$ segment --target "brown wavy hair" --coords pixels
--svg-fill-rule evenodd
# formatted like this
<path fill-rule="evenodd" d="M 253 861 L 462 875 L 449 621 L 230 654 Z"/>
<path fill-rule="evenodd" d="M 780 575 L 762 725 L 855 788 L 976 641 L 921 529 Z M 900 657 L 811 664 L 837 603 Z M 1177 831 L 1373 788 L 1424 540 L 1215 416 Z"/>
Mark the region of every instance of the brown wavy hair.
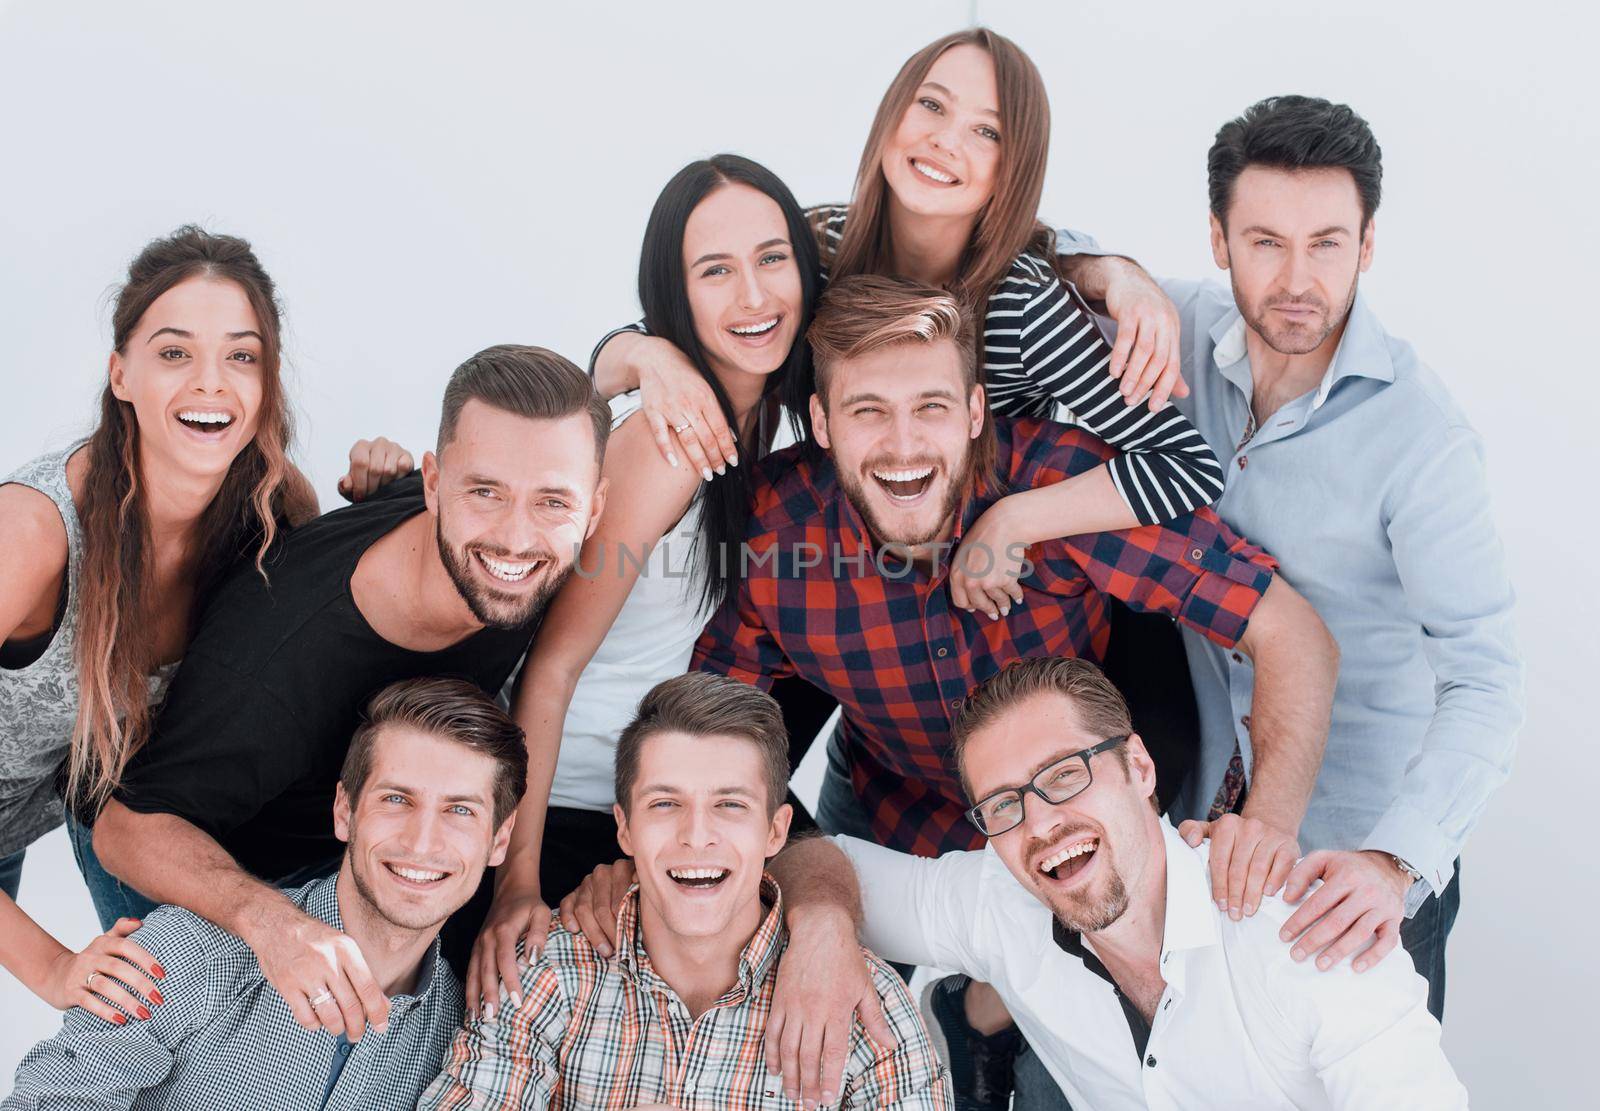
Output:
<path fill-rule="evenodd" d="M 1050 133 L 1050 108 L 1043 80 L 1028 55 L 1010 39 L 980 26 L 946 35 L 913 54 L 903 65 L 879 104 L 860 162 L 845 228 L 829 269 L 830 280 L 857 274 L 889 274 L 890 238 L 887 202 L 888 184 L 882 170 L 883 151 L 933 65 L 944 52 L 958 45 L 975 45 L 988 53 L 994 65 L 999 102 L 1001 150 L 993 196 L 980 212 L 951 289 L 970 313 L 983 305 L 1019 255 L 1031 250 L 1055 267 L 1055 235 L 1037 219 L 1047 161 Z"/>
<path fill-rule="evenodd" d="M 83 534 L 81 565 L 72 571 L 80 579 L 76 650 L 80 697 L 68 764 L 67 798 L 96 812 L 109 798 L 129 760 L 149 735 L 148 677 L 159 663 L 148 635 L 156 600 L 151 596 L 149 554 L 152 546 L 139 451 L 139 428 L 133 404 L 116 398 L 108 381 L 100 400 L 99 422 L 87 444 L 87 470 L 77 508 Z M 266 552 L 283 525 L 301 522 L 317 513 L 312 487 L 288 458 L 293 423 L 281 379 L 281 315 L 272 281 L 245 240 L 188 225 L 147 245 L 133 261 L 114 303 L 113 348 L 121 354 L 149 307 L 164 293 L 191 277 L 234 282 L 245 294 L 257 318 L 262 339 L 262 396 L 256 435 L 232 462 L 220 489 L 199 519 L 189 550 L 197 613 L 207 592 L 227 568 L 253 549 L 257 571 L 263 574 Z"/>

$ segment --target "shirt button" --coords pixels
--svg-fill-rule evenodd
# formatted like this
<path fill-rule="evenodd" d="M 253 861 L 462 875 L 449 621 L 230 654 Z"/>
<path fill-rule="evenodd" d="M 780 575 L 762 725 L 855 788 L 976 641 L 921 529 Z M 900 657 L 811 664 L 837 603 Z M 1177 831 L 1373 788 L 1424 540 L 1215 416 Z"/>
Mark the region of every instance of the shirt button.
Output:
<path fill-rule="evenodd" d="M 1238 458 L 1238 465 L 1241 470 L 1247 466 L 1247 455 L 1240 455 Z"/>
<path fill-rule="evenodd" d="M 936 655 L 940 658 L 945 658 L 948 654 L 948 649 L 943 647 L 942 647 L 937 650 Z"/>
<path fill-rule="evenodd" d="M 1155 1057 L 1152 1054 L 1146 1057 L 1146 1062 L 1147 1067 L 1152 1068 L 1156 1067 L 1157 1062 Z"/>
<path fill-rule="evenodd" d="M 951 701 L 950 705 L 953 710 L 959 710 L 961 706 L 961 700 L 957 699 Z"/>
<path fill-rule="evenodd" d="M 1241 725 L 1248 731 L 1251 729 L 1251 715 L 1246 715 L 1241 718 Z"/>
<path fill-rule="evenodd" d="M 1241 654 L 1235 651 L 1232 655 L 1232 661 L 1238 664 L 1243 664 L 1243 658 Z"/>
<path fill-rule="evenodd" d="M 1191 559 L 1198 561 L 1203 558 L 1203 550 L 1197 547 L 1192 549 L 1190 555 Z"/>

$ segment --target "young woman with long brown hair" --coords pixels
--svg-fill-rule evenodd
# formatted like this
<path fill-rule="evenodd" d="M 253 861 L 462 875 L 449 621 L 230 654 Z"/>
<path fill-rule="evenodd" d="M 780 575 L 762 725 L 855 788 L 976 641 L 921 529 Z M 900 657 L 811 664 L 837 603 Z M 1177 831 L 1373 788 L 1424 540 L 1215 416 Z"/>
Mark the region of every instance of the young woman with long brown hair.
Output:
<path fill-rule="evenodd" d="M 15 903 L 26 846 L 62 822 L 62 785 L 73 811 L 92 817 L 148 734 L 152 710 L 188 639 L 198 602 L 223 571 L 242 557 L 261 562 L 278 532 L 315 514 L 316 496 L 289 458 L 290 412 L 280 375 L 280 316 L 272 283 L 246 241 L 190 226 L 148 244 L 132 263 L 113 312 L 113 345 L 96 428 L 87 440 L 29 462 L 0 483 L 0 962 L 40 997 L 61 1009 L 79 1004 L 113 1022 L 146 1017 L 162 997 L 152 982 L 163 974 L 150 955 L 126 938 L 139 921 L 125 918 L 76 954 L 51 937 Z M 115 978 L 139 986 L 131 994 Z M 148 976 L 130 975 L 128 961 Z"/>
<path fill-rule="evenodd" d="M 1063 405 L 1084 426 L 1123 453 L 1102 467 L 1068 482 L 1002 500 L 963 538 L 963 550 L 988 555 L 967 561 L 957 552 L 950 584 L 955 604 L 997 615 L 1021 598 L 1013 562 L 993 556 L 1050 537 L 1166 521 L 1210 503 L 1222 492 L 1222 469 L 1196 430 L 1163 400 L 1184 388 L 1177 376 L 1176 316 L 1160 290 L 1130 262 L 1127 281 L 1106 290 L 1108 308 L 1120 323 L 1117 350 L 1104 343 L 1086 306 L 1065 281 L 1072 261 L 1058 257 L 1055 235 L 1037 219 L 1049 140 L 1049 106 L 1042 80 L 1028 56 L 1009 40 L 982 27 L 945 36 L 917 52 L 902 67 L 880 105 L 864 149 L 851 204 L 810 210 L 829 278 L 865 273 L 898 275 L 950 289 L 986 320 L 980 350 L 991 409 L 1006 416 L 1047 416 Z M 638 386 L 662 453 L 711 470 L 736 463 L 731 440 L 703 381 L 669 342 L 626 330 L 602 341 L 595 358 L 596 385 L 608 396 Z M 785 401 L 803 415 L 811 383 L 795 381 Z M 1136 404 L 1153 388 L 1149 407 Z"/>

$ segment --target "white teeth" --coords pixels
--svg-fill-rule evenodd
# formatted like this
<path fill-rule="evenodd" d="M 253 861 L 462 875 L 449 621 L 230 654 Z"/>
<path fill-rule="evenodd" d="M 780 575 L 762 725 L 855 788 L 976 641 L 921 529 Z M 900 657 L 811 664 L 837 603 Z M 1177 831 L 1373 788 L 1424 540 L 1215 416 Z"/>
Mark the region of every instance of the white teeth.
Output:
<path fill-rule="evenodd" d="M 766 333 L 776 326 L 779 318 L 775 317 L 767 321 L 753 325 L 732 327 L 728 330 L 740 335 L 758 335 Z"/>
<path fill-rule="evenodd" d="M 1092 838 L 1088 840 L 1078 842 L 1041 861 L 1039 866 L 1040 872 L 1049 873 L 1066 861 L 1096 849 L 1098 845 L 1098 839 Z"/>
<path fill-rule="evenodd" d="M 232 423 L 233 415 L 224 412 L 210 411 L 180 411 L 177 415 L 180 420 L 193 423 L 210 424 L 225 426 Z"/>
<path fill-rule="evenodd" d="M 728 874 L 728 870 L 719 868 L 679 868 L 677 869 L 669 869 L 669 875 L 678 880 L 709 880 L 720 879 Z"/>
<path fill-rule="evenodd" d="M 916 159 L 912 159 L 911 164 L 921 174 L 935 181 L 945 184 L 954 184 L 957 179 L 950 175 L 938 171 Z"/>
<path fill-rule="evenodd" d="M 883 481 L 900 482 L 914 481 L 930 476 L 933 470 L 931 466 L 918 470 L 888 471 L 873 471 L 873 476 Z"/>
<path fill-rule="evenodd" d="M 421 883 L 438 881 L 448 873 L 427 871 L 390 865 L 391 869 L 398 875 L 408 880 Z"/>
<path fill-rule="evenodd" d="M 477 553 L 479 558 L 484 565 L 495 577 L 508 582 L 517 582 L 526 577 L 538 562 L 518 563 L 496 560 L 486 556 L 481 553 Z"/>

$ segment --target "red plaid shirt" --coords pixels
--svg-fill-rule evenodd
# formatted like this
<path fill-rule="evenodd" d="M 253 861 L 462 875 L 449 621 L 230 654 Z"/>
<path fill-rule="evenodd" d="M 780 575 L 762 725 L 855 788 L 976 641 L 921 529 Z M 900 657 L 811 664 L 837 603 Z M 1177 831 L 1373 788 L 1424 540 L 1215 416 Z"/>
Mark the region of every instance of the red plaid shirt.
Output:
<path fill-rule="evenodd" d="M 874 548 L 862 521 L 838 484 L 830 461 L 812 466 L 795 447 L 767 457 L 756 479 L 745 579 L 702 632 L 691 665 L 764 686 L 795 673 L 838 698 L 855 787 L 882 845 L 923 855 L 980 847 L 983 838 L 963 819 L 967 804 L 950 758 L 951 727 L 967 694 L 1014 659 L 1052 654 L 1102 659 L 1109 632 L 1106 593 L 1139 610 L 1167 613 L 1227 647 L 1238 641 L 1276 566 L 1268 555 L 1231 532 L 1209 508 L 1166 524 L 1048 541 L 1029 550 L 1032 574 L 1022 580 L 1025 602 L 997 621 L 953 607 L 947 586 L 948 555 L 931 575 Z M 998 471 L 1012 492 L 1035 488 L 1090 470 L 1112 454 L 1101 441 L 1079 429 L 1044 420 L 994 418 Z M 952 543 L 1002 494 L 989 490 L 967 497 Z"/>

